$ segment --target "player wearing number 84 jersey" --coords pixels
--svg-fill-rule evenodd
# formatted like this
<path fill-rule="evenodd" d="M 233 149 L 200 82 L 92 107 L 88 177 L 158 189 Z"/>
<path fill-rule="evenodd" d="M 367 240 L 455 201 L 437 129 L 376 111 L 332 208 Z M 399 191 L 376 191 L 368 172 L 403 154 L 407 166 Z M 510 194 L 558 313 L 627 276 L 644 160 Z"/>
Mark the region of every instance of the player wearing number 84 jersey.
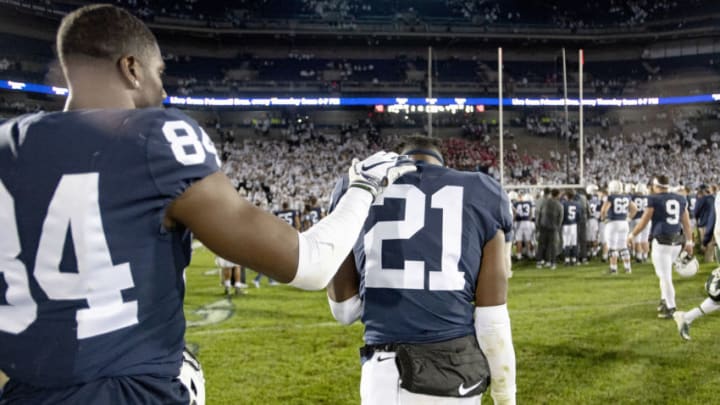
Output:
<path fill-rule="evenodd" d="M 505 262 L 504 233 L 511 230 L 512 220 L 507 197 L 496 181 L 481 173 L 460 172 L 442 166 L 442 157 L 434 139 L 412 136 L 401 150 L 417 161 L 417 172 L 404 175 L 373 206 L 354 250 L 327 289 L 332 313 L 340 322 L 348 324 L 360 318 L 365 325 L 361 389 L 362 404 L 454 404 L 477 403 L 484 381 L 473 374 L 464 374 L 459 364 L 465 363 L 477 373 L 483 370 L 482 354 L 472 349 L 479 346 L 486 355 L 492 377 L 492 394 L 496 403 L 514 403 L 515 385 L 514 372 L 515 368 L 508 314 L 505 306 L 507 282 L 504 270 Z M 451 364 L 431 359 L 434 348 L 446 346 L 447 350 L 464 352 L 460 357 L 473 359 L 476 352 L 478 359 Z M 432 365 L 420 371 L 410 366 L 419 362 Z M 333 202 L 342 194 L 342 182 L 336 186 Z M 420 380 L 433 382 L 432 387 L 409 383 Z M 416 350 L 427 354 L 417 359 L 413 354 Z"/>
<path fill-rule="evenodd" d="M 161 76 L 164 66 L 157 42 L 147 27 L 130 13 L 110 5 L 93 5 L 80 8 L 64 17 L 58 32 L 58 55 L 70 89 L 64 112 L 33 114 L 12 119 L 0 125 L 0 369 L 9 376 L 0 404 L 60 405 L 65 404 L 204 404 L 204 388 L 199 362 L 183 353 L 185 325 L 183 313 L 184 269 L 191 259 L 190 232 L 215 253 L 231 262 L 247 265 L 280 281 L 305 290 L 325 288 L 355 242 L 374 198 L 403 173 L 416 168 L 399 160 L 396 154 L 380 152 L 350 168 L 350 188 L 334 212 L 307 232 L 299 233 L 285 222 L 242 199 L 219 168 L 215 148 L 197 123 L 178 111 L 159 109 L 165 96 Z"/>

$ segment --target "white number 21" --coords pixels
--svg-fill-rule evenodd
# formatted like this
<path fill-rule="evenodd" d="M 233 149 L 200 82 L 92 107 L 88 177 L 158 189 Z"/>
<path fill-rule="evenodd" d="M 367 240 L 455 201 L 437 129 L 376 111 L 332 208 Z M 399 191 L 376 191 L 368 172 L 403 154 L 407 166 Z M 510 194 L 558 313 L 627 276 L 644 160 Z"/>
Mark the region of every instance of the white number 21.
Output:
<path fill-rule="evenodd" d="M 385 198 L 405 199 L 405 218 L 398 221 L 379 221 L 364 235 L 364 244 L 366 256 L 366 265 L 365 286 L 371 288 L 424 289 L 425 275 L 425 262 L 420 260 L 405 260 L 402 269 L 390 269 L 382 267 L 382 246 L 384 240 L 398 240 L 409 239 L 424 227 L 426 206 L 426 195 L 414 185 L 392 184 L 373 205 L 382 205 Z M 465 284 L 464 272 L 457 270 L 461 252 L 463 188 L 459 186 L 446 186 L 431 195 L 431 208 L 442 209 L 442 238 L 441 271 L 429 271 L 429 289 L 437 291 L 462 290 Z"/>
<path fill-rule="evenodd" d="M 137 301 L 123 302 L 121 290 L 134 287 L 129 263 L 113 265 L 101 219 L 98 194 L 98 173 L 63 175 L 53 195 L 43 224 L 35 261 L 34 277 L 50 300 L 86 300 L 88 307 L 76 311 L 77 339 L 89 338 L 138 323 L 137 312 Z M 31 294 L 28 273 L 24 263 L 18 259 L 21 249 L 13 198 L 2 182 L 0 182 L 0 228 L 4 234 L 0 241 L 0 272 L 4 277 L 7 285 L 6 298 L 7 305 L 0 305 L 0 330 L 8 333 L 19 334 L 29 327 L 37 318 L 37 305 Z M 77 259 L 78 273 L 61 272 L 59 267 L 69 226 Z"/>

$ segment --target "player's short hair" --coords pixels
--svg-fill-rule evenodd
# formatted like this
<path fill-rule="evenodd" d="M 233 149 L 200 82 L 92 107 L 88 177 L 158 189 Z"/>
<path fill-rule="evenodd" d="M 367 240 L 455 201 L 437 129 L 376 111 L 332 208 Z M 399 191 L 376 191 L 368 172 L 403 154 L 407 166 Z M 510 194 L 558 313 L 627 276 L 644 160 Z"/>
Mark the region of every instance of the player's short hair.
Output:
<path fill-rule="evenodd" d="M 444 159 L 442 155 L 442 148 L 440 139 L 422 135 L 412 135 L 402 139 L 397 149 L 399 150 L 401 154 L 423 154 L 432 156 L 444 163 Z"/>
<path fill-rule="evenodd" d="M 566 191 L 566 195 L 569 200 L 570 200 L 574 199 L 576 194 L 574 190 L 570 189 Z"/>
<path fill-rule="evenodd" d="M 70 13 L 63 18 L 57 33 L 57 52 L 61 63 L 65 64 L 68 58 L 74 55 L 83 55 L 101 59 L 116 60 L 125 55 L 145 55 L 158 44 L 154 35 L 142 21 L 124 9 L 107 4 L 84 6 Z"/>
<path fill-rule="evenodd" d="M 670 187 L 669 180 L 668 176 L 664 175 L 657 175 L 653 181 L 653 185 L 663 188 L 668 188 Z"/>

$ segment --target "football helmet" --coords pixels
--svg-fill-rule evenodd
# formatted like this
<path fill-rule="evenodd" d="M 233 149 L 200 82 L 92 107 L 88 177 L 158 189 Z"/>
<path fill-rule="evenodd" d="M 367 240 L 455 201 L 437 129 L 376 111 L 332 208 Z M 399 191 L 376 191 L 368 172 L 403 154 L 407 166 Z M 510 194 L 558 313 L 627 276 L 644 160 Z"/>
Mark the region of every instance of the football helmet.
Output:
<path fill-rule="evenodd" d="M 682 251 L 675 261 L 675 269 L 678 274 L 683 277 L 690 277 L 695 275 L 698 271 L 699 267 L 699 262 L 693 255 L 689 255 L 686 251 Z"/>
<path fill-rule="evenodd" d="M 623 183 L 618 180 L 611 180 L 608 184 L 608 193 L 611 194 L 621 194 L 623 191 Z"/>
<path fill-rule="evenodd" d="M 716 302 L 720 302 L 720 266 L 712 271 L 707 280 L 705 284 L 705 289 L 709 297 Z"/>
<path fill-rule="evenodd" d="M 180 375 L 178 377 L 188 390 L 190 398 L 190 405 L 205 405 L 205 382 L 203 372 L 200 364 L 196 357 L 186 349 L 183 352 L 183 362 L 180 371 Z"/>
<path fill-rule="evenodd" d="M 627 183 L 625 184 L 624 185 L 624 193 L 626 194 L 630 194 L 634 193 L 635 189 L 635 185 L 631 183 Z"/>
<path fill-rule="evenodd" d="M 508 197 L 510 200 L 511 201 L 517 201 L 519 198 L 519 196 L 517 192 L 515 191 L 512 191 L 508 192 Z"/>
<path fill-rule="evenodd" d="M 596 194 L 598 191 L 598 186 L 594 184 L 590 184 L 586 186 L 586 193 L 591 196 Z"/>
<path fill-rule="evenodd" d="M 533 197 L 531 193 L 526 193 L 522 195 L 522 201 L 529 202 L 533 202 Z"/>

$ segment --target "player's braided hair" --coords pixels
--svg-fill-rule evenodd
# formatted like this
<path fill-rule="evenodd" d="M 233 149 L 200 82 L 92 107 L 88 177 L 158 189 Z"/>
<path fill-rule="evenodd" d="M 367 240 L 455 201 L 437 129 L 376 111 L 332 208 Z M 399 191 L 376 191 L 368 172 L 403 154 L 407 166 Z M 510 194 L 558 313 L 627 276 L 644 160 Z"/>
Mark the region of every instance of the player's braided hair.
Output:
<path fill-rule="evenodd" d="M 157 42 L 155 36 L 142 21 L 125 10 L 108 4 L 84 6 L 72 12 L 64 17 L 58 30 L 56 39 L 58 56 L 63 64 L 73 55 L 83 55 L 103 59 L 116 60 L 125 55 L 132 55 L 139 56 L 144 55 L 156 46 Z"/>

